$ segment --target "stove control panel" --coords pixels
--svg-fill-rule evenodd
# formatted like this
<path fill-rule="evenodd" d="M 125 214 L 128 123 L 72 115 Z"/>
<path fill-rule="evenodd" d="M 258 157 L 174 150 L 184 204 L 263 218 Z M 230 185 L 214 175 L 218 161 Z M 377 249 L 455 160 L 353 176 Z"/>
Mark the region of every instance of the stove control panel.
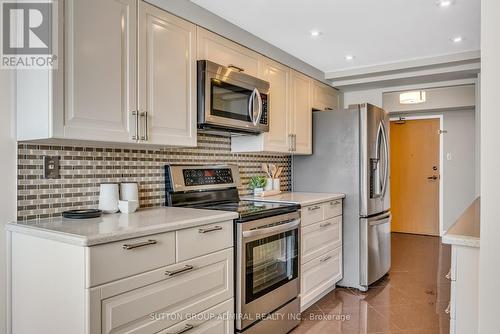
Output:
<path fill-rule="evenodd" d="M 187 186 L 215 185 L 231 184 L 234 182 L 232 174 L 232 170 L 229 168 L 210 168 L 202 169 L 198 168 L 194 169 L 183 169 L 184 185 Z"/>

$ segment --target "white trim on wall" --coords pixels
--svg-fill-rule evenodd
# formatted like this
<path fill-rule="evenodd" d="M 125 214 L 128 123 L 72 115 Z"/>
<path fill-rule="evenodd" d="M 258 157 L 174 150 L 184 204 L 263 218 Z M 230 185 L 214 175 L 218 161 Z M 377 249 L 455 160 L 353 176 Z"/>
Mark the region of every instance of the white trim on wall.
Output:
<path fill-rule="evenodd" d="M 440 168 L 439 172 L 440 174 L 439 187 L 440 185 L 439 194 L 439 235 L 443 236 L 446 231 L 444 231 L 444 185 L 444 168 L 443 164 L 444 144 L 443 136 L 440 134 L 439 153 L 440 151 L 439 158 Z M 444 130 L 444 119 L 443 115 L 423 115 L 421 116 L 414 116 L 392 117 L 391 116 L 390 121 L 405 120 L 411 120 L 434 119 L 440 119 L 440 130 Z"/>

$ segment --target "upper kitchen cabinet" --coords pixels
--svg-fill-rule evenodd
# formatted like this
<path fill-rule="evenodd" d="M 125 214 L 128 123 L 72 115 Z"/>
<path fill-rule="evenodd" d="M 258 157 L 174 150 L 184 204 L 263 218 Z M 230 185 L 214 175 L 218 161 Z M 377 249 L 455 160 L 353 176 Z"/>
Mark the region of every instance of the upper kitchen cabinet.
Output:
<path fill-rule="evenodd" d="M 196 118 L 196 26 L 192 24 L 144 2 L 139 3 L 139 39 L 138 66 L 139 86 L 138 102 L 139 120 L 142 120 L 138 133 L 139 140 L 154 144 L 167 144 L 173 146 L 196 146 L 197 141 Z"/>
<path fill-rule="evenodd" d="M 132 0 L 70 0 L 65 2 L 65 85 L 65 96 L 63 128 L 62 134 L 63 138 L 96 140 L 118 142 L 134 141 L 135 123 L 131 114 L 136 108 L 136 2 Z"/>
<path fill-rule="evenodd" d="M 69 139 L 73 140 L 149 144 L 175 146 L 196 146 L 196 26 L 140 1 L 134 0 L 68 0 L 58 2 L 61 11 L 59 29 L 59 68 L 51 71 L 26 71 L 18 73 L 18 140 Z"/>
<path fill-rule="evenodd" d="M 197 60 L 209 60 L 216 63 L 245 73 L 257 77 L 259 76 L 260 56 L 259 54 L 251 50 L 221 36 L 200 27 L 197 27 Z"/>
<path fill-rule="evenodd" d="M 294 154 L 312 154 L 312 116 L 311 93 L 311 88 L 313 80 L 306 76 L 296 71 L 292 70 L 291 77 L 291 117 L 292 141 L 292 150 Z"/>
<path fill-rule="evenodd" d="M 318 81 L 313 80 L 312 87 L 312 106 L 314 110 L 326 111 L 333 110 L 338 110 L 339 106 L 339 92 L 332 87 Z"/>
<path fill-rule="evenodd" d="M 286 66 L 263 57 L 260 74 L 260 78 L 270 83 L 270 89 L 268 105 L 270 111 L 269 116 L 269 132 L 264 133 L 256 136 L 236 136 L 232 138 L 232 151 L 237 152 L 259 152 L 263 151 L 270 152 L 291 152 L 291 119 L 289 111 L 290 109 L 290 82 L 291 70 Z"/>

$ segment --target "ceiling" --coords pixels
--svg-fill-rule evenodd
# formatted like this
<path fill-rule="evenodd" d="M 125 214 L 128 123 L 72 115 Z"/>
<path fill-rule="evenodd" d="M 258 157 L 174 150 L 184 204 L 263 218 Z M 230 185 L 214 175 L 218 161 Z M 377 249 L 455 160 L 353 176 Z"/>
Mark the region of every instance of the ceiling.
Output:
<path fill-rule="evenodd" d="M 445 8 L 438 7 L 436 0 L 251 0 L 190 0 L 194 3 L 206 9 L 325 72 L 333 72 L 418 59 L 440 56 L 480 49 L 480 0 L 454 0 L 452 5 Z M 464 39 L 457 44 L 451 40 L 458 35 Z M 313 30 L 320 31 L 321 35 L 317 37 L 310 36 Z M 346 55 L 354 56 L 353 60 L 346 60 Z"/>

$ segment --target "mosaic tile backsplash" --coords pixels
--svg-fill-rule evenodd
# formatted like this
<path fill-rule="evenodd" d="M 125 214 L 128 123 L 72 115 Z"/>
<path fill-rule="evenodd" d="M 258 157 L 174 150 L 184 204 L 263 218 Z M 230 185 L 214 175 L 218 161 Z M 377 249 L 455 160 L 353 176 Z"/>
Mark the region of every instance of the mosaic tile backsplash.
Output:
<path fill-rule="evenodd" d="M 106 148 L 87 146 L 53 146 L 24 143 L 18 144 L 18 220 L 23 220 L 56 217 L 66 210 L 84 208 L 97 208 L 100 182 L 139 182 L 141 207 L 156 207 L 164 205 L 165 200 L 164 187 L 164 164 L 235 164 L 239 166 L 241 182 L 239 189 L 240 195 L 249 194 L 248 183 L 249 178 L 254 175 L 263 175 L 261 164 L 265 162 L 285 167 L 280 178 L 283 192 L 291 189 L 291 157 L 287 155 L 243 154 L 231 153 L 231 137 L 202 133 L 198 137 L 198 148 L 150 148 Z M 60 179 L 43 179 L 43 159 L 44 155 L 53 156 L 60 156 Z"/>

